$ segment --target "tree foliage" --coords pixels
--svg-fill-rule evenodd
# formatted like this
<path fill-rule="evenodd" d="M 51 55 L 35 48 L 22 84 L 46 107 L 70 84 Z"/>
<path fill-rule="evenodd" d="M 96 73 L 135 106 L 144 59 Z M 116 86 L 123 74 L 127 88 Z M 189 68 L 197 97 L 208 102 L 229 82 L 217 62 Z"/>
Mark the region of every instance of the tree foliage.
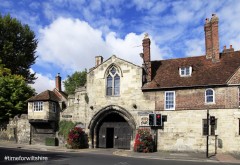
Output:
<path fill-rule="evenodd" d="M 15 115 L 25 113 L 27 112 L 27 99 L 34 95 L 35 91 L 31 87 L 27 85 L 24 78 L 20 75 L 14 75 L 10 74 L 11 71 L 3 66 L 0 60 L 0 122 L 5 122 L 6 120 L 7 122 L 10 117 L 14 117 Z"/>
<path fill-rule="evenodd" d="M 0 58 L 2 59 L 2 63 L 6 66 L 5 67 L 10 69 L 11 70 L 11 74 L 22 75 L 24 78 L 26 82 L 31 83 L 36 79 L 35 74 L 31 73 L 30 71 L 30 67 L 34 64 L 37 57 L 35 55 L 35 51 L 37 47 L 37 40 L 35 39 L 35 35 L 33 31 L 31 30 L 30 29 L 28 25 L 24 25 L 19 21 L 17 19 L 13 18 L 9 15 L 3 16 L 0 13 Z"/>
<path fill-rule="evenodd" d="M 65 92 L 69 94 L 73 94 L 75 91 L 75 89 L 81 86 L 84 86 L 86 82 L 87 73 L 86 69 L 85 71 L 79 72 L 77 72 L 77 71 L 70 76 L 68 75 L 67 79 L 62 83 L 64 83 L 65 91 Z"/>

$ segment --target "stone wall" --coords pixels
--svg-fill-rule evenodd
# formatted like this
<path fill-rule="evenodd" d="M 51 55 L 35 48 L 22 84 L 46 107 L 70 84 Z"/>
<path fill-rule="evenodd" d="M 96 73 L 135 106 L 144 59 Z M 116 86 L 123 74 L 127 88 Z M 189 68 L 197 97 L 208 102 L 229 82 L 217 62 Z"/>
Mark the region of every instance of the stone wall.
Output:
<path fill-rule="evenodd" d="M 86 89 L 85 87 L 81 87 L 77 89 L 76 89 L 74 97 L 71 95 L 69 96 L 68 105 L 67 109 L 63 110 L 60 114 L 60 120 L 64 120 L 76 122 L 86 123 L 86 115 L 87 117 L 86 110 L 87 108 L 90 109 L 86 100 L 86 97 L 88 97 L 86 93 Z"/>
<path fill-rule="evenodd" d="M 29 144 L 30 138 L 30 125 L 28 121 L 27 114 L 23 114 L 19 117 L 18 115 L 16 116 L 12 119 L 10 119 L 9 124 L 8 124 L 6 129 L 2 129 L 0 132 L 0 139 L 5 140 L 14 141 L 21 144 Z"/>
<path fill-rule="evenodd" d="M 186 110 L 182 111 L 159 111 L 163 115 L 167 115 L 167 122 L 164 122 L 164 128 L 158 130 L 158 150 L 175 151 L 206 151 L 206 136 L 203 135 L 203 119 L 207 119 L 207 110 Z M 214 116 L 217 120 L 217 127 L 215 131 L 217 138 L 217 152 L 239 152 L 240 150 L 239 120 L 240 116 L 240 109 L 210 109 L 209 112 L 210 116 Z M 214 152 L 215 140 L 215 136 L 209 136 L 209 142 L 210 152 Z"/>

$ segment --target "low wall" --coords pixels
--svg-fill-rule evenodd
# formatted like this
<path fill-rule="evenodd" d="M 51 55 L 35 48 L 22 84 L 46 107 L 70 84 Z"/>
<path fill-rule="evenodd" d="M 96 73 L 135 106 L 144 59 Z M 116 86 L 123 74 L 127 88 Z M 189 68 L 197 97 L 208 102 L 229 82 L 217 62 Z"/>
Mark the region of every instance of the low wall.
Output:
<path fill-rule="evenodd" d="M 2 128 L 0 131 L 0 139 L 2 140 L 15 141 L 16 143 L 23 144 L 29 144 L 30 138 L 30 123 L 29 125 L 27 114 L 22 114 L 21 116 L 17 115 L 9 120 L 9 123 L 6 128 Z"/>

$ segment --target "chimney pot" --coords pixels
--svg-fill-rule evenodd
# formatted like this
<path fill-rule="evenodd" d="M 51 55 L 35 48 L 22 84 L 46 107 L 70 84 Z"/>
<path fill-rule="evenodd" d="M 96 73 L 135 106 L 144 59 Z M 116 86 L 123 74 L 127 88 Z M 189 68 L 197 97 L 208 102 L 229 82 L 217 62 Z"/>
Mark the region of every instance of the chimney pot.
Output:
<path fill-rule="evenodd" d="M 226 50 L 226 45 L 224 45 L 224 50 Z"/>
<path fill-rule="evenodd" d="M 209 23 L 209 18 L 206 18 L 205 21 L 206 24 Z"/>
<path fill-rule="evenodd" d="M 232 49 L 232 45 L 230 45 L 230 49 Z"/>

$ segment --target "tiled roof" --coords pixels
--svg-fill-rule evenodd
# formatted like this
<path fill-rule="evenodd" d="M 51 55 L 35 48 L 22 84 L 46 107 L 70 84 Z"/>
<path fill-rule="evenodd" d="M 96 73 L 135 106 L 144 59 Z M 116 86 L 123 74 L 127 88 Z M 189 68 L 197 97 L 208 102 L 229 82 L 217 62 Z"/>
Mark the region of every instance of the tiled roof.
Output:
<path fill-rule="evenodd" d="M 47 90 L 37 95 L 32 97 L 29 99 L 28 100 L 29 102 L 36 101 L 56 101 L 56 102 L 60 101 L 60 99 L 53 91 Z"/>
<path fill-rule="evenodd" d="M 236 52 L 220 53 L 220 61 L 215 63 L 210 59 L 207 60 L 205 56 L 192 57 L 175 59 L 156 61 L 152 61 L 152 81 L 145 84 L 142 88 L 143 90 L 160 89 L 171 88 L 192 87 L 201 86 L 222 85 L 226 85 L 227 82 L 240 66 L 240 51 L 234 51 Z M 192 75 L 189 77 L 180 77 L 179 72 L 179 68 L 184 67 L 189 67 L 190 65 L 192 68 Z"/>

